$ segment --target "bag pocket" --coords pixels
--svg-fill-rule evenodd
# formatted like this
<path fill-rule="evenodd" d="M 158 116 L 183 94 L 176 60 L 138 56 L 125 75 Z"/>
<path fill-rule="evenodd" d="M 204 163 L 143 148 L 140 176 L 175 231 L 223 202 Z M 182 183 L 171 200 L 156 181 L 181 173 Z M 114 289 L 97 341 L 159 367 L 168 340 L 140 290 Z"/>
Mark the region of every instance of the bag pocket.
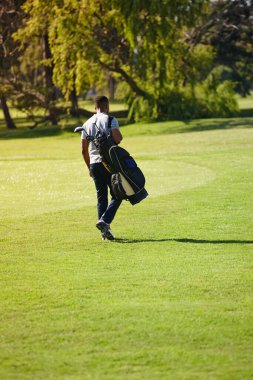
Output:
<path fill-rule="evenodd" d="M 122 185 L 121 176 L 120 178 L 120 173 L 114 173 L 116 174 L 112 174 L 111 178 L 111 182 L 112 190 L 114 194 L 116 199 L 120 200 L 127 199 L 127 195 Z"/>

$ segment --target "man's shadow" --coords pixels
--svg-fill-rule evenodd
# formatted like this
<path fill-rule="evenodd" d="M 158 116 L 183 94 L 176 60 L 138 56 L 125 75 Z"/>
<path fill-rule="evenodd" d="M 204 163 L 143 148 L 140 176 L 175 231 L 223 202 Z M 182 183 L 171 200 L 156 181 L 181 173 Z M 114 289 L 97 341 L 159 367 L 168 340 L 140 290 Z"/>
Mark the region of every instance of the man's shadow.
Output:
<path fill-rule="evenodd" d="M 126 239 L 121 238 L 113 240 L 115 243 L 126 244 L 132 244 L 146 242 L 177 242 L 181 243 L 202 244 L 243 244 L 248 245 L 253 244 L 253 240 L 211 240 L 201 239 L 181 238 L 171 238 L 165 239 L 167 238 L 161 239 Z"/>

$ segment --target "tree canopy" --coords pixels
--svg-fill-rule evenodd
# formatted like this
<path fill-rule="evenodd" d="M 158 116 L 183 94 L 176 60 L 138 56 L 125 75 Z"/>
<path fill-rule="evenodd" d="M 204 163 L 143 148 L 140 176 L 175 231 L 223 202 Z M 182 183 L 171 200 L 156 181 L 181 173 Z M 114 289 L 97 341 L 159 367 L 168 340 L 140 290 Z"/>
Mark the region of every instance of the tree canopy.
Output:
<path fill-rule="evenodd" d="M 22 8 L 24 16 L 15 35 L 15 39 L 27 53 L 29 46 L 38 46 L 44 51 L 34 57 L 34 67 L 44 67 L 45 103 L 49 106 L 54 100 L 55 86 L 59 89 L 68 100 L 72 93 L 81 94 L 96 85 L 106 83 L 108 74 L 116 81 L 125 83 L 124 94 L 129 106 L 129 119 L 158 119 L 232 115 L 236 110 L 236 105 L 233 95 L 234 88 L 246 95 L 252 82 L 252 27 L 253 21 L 252 1 L 204 0 L 166 0 L 158 1 L 128 0 L 26 0 Z M 226 76 L 227 71 L 220 68 L 226 66 L 230 71 L 230 77 Z"/>

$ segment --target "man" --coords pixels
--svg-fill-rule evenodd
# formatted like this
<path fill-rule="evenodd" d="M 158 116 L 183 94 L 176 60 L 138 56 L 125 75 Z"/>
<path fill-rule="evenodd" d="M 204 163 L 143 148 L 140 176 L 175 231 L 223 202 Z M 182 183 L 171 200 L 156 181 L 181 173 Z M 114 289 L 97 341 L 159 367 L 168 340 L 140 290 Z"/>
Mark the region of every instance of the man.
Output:
<path fill-rule="evenodd" d="M 95 100 L 95 108 L 96 112 L 83 126 L 84 130 L 81 135 L 82 147 L 82 154 L 89 171 L 90 176 L 93 178 L 97 193 L 97 201 L 98 221 L 95 226 L 101 231 L 102 239 L 107 240 L 113 240 L 115 238 L 110 228 L 110 226 L 121 203 L 121 201 L 116 199 L 111 189 L 111 175 L 101 162 L 101 158 L 95 144 L 91 141 L 89 144 L 86 138 L 89 135 L 95 136 L 98 128 L 108 133 L 109 111 L 109 101 L 107 97 L 103 96 L 98 96 Z M 119 144 L 123 138 L 119 128 L 118 122 L 116 118 L 113 118 L 111 122 L 111 135 L 115 143 Z M 110 192 L 112 197 L 108 206 L 108 188 L 110 188 Z"/>

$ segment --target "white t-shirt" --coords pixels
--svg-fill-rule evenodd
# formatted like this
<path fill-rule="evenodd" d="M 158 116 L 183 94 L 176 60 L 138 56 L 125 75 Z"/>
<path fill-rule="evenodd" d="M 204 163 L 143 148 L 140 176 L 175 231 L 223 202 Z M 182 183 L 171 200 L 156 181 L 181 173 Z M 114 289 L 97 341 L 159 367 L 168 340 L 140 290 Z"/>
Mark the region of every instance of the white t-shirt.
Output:
<path fill-rule="evenodd" d="M 82 131 L 81 137 L 82 141 L 84 138 L 85 140 L 87 135 L 94 136 L 94 138 L 98 130 L 98 128 L 108 133 L 109 132 L 108 128 L 108 124 L 109 118 L 108 114 L 99 112 L 95 114 L 90 118 L 83 124 L 84 131 Z M 96 145 L 92 142 L 89 143 L 89 148 L 90 162 L 91 164 L 101 162 L 101 158 L 98 151 L 95 146 Z M 118 129 L 119 125 L 117 119 L 113 117 L 113 118 L 111 122 L 111 129 Z"/>

